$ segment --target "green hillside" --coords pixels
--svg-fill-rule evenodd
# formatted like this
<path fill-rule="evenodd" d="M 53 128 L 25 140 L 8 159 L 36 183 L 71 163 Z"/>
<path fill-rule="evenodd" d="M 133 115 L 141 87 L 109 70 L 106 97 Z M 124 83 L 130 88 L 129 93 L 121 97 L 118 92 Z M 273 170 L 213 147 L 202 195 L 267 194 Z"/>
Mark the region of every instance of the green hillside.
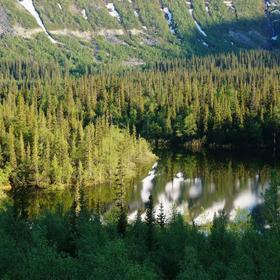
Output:
<path fill-rule="evenodd" d="M 22 58 L 33 58 L 37 60 L 53 58 L 62 63 L 66 61 L 74 65 L 114 63 L 130 66 L 140 65 L 166 58 L 184 57 L 193 54 L 202 55 L 212 53 L 234 51 L 241 49 L 269 49 L 276 48 L 279 43 L 278 35 L 279 31 L 280 5 L 279 0 L 273 0 L 266 3 L 262 0 L 234 0 L 230 1 L 222 0 L 194 0 L 190 1 L 178 0 L 152 0 L 148 1 L 140 0 L 112 0 L 108 1 L 102 0 L 91 1 L 87 0 L 48 0 L 30 0 L 49 35 L 58 43 L 51 42 L 41 28 L 33 15 L 24 7 L 23 3 L 29 0 L 0 0 L 0 36 L 0 58 L 10 59 L 15 57 Z"/>

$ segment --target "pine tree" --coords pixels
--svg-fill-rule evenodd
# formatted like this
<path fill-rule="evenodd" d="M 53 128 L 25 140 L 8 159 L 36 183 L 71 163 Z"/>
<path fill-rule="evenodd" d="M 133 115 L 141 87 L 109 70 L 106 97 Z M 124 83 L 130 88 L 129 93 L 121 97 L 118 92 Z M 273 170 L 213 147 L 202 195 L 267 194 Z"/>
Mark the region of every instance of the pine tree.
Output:
<path fill-rule="evenodd" d="M 137 212 L 136 218 L 134 223 L 134 227 L 137 228 L 142 224 L 141 211 L 141 209 L 138 209 Z"/>
<path fill-rule="evenodd" d="M 81 200 L 80 189 L 79 185 L 76 185 L 75 188 L 74 198 L 70 211 L 69 215 L 70 235 L 68 241 L 68 245 L 69 243 L 67 250 L 72 256 L 76 256 L 77 254 L 77 250 L 76 241 L 79 237 L 80 235 L 78 221 L 81 210 Z"/>
<path fill-rule="evenodd" d="M 147 227 L 146 240 L 148 249 L 151 250 L 154 246 L 154 226 L 155 222 L 154 211 L 153 198 L 150 194 L 148 203 L 146 205 L 146 216 L 145 221 L 147 225 Z"/>
<path fill-rule="evenodd" d="M 37 185 L 39 185 L 39 147 L 38 130 L 37 125 L 36 125 L 34 133 L 33 143 L 32 150 L 32 162 L 33 168 L 35 172 L 35 180 Z"/>
<path fill-rule="evenodd" d="M 159 212 L 157 218 L 157 222 L 160 226 L 162 230 L 163 229 L 165 225 L 166 220 L 166 216 L 165 216 L 163 203 L 162 202 L 160 203 Z"/>
<path fill-rule="evenodd" d="M 122 158 L 120 158 L 118 165 L 116 176 L 116 187 L 115 191 L 116 195 L 115 203 L 119 210 L 119 216 L 118 220 L 117 229 L 118 233 L 122 236 L 125 236 L 126 232 L 127 224 L 127 215 L 125 199 L 125 191 L 123 179 L 124 175 L 123 174 L 123 167 Z"/>
<path fill-rule="evenodd" d="M 0 168 L 4 167 L 4 157 L 3 156 L 1 144 L 0 145 Z"/>
<path fill-rule="evenodd" d="M 15 147 L 15 139 L 13 129 L 11 126 L 9 129 L 9 133 L 8 137 L 9 141 L 9 159 L 11 167 L 14 169 L 17 167 L 17 161 Z"/>
<path fill-rule="evenodd" d="M 184 258 L 182 261 L 181 266 L 181 270 L 177 278 L 175 279 L 180 280 L 206 280 L 210 279 L 210 278 L 205 271 L 203 267 L 199 262 L 196 250 L 192 247 L 187 247 L 185 251 Z"/>
<path fill-rule="evenodd" d="M 20 134 L 20 143 L 19 147 L 20 151 L 20 159 L 21 163 L 24 162 L 25 158 L 25 147 L 24 140 L 22 132 Z"/>
<path fill-rule="evenodd" d="M 62 171 L 60 166 L 59 165 L 56 155 L 55 155 L 51 163 L 50 176 L 51 182 L 54 184 L 61 184 L 62 175 Z"/>
<path fill-rule="evenodd" d="M 274 171 L 271 176 L 271 184 L 270 188 L 267 189 L 265 193 L 264 214 L 267 225 L 269 225 L 273 231 L 277 233 L 280 238 L 280 206 L 279 197 L 280 181 L 278 176 L 276 172 Z"/>

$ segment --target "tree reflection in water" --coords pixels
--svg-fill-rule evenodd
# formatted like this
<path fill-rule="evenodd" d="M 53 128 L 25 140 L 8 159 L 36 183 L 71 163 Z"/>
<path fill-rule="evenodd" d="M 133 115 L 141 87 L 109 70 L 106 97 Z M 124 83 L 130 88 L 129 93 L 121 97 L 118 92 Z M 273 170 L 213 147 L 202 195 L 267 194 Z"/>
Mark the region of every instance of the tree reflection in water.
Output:
<path fill-rule="evenodd" d="M 193 219 L 200 224 L 212 220 L 214 213 L 224 208 L 233 219 L 238 208 L 251 210 L 262 202 L 262 194 L 269 184 L 271 169 L 279 169 L 279 162 L 272 162 L 271 157 L 264 155 L 220 154 L 200 153 L 196 154 L 172 152 L 159 152 L 160 160 L 152 167 L 147 167 L 140 170 L 137 178 L 127 183 L 128 215 L 129 221 L 134 219 L 139 208 L 143 209 L 151 192 L 153 196 L 157 213 L 161 202 L 163 203 L 165 213 L 168 219 L 174 207 L 188 219 Z M 54 211 L 59 207 L 62 212 L 69 211 L 76 195 L 76 189 L 70 187 L 63 191 L 43 192 L 45 191 L 15 190 L 9 194 L 14 203 L 15 215 L 22 217 L 35 216 L 45 210 Z M 114 199 L 113 184 L 109 185 L 99 185 L 88 188 L 80 187 L 83 191 L 83 202 L 90 211 L 98 208 L 98 212 L 104 213 L 112 207 Z"/>

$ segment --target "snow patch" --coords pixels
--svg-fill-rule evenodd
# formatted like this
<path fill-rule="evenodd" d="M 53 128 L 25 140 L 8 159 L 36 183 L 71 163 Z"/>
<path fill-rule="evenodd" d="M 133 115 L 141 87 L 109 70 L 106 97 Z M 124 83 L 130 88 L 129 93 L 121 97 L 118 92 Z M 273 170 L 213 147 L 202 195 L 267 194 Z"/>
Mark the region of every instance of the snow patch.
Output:
<path fill-rule="evenodd" d="M 88 18 L 86 12 L 86 10 L 84 8 L 82 11 L 82 15 L 85 20 L 89 19 Z"/>
<path fill-rule="evenodd" d="M 121 21 L 121 18 L 115 7 L 114 3 L 108 3 L 106 6 L 106 7 L 108 10 L 109 14 L 113 17 L 117 18 L 118 21 Z"/>
<path fill-rule="evenodd" d="M 60 3 L 57 3 L 58 6 L 61 11 L 62 9 L 62 7 Z"/>
<path fill-rule="evenodd" d="M 233 1 L 229 0 L 225 0 L 224 3 L 228 8 L 234 12 L 236 12 L 236 9 L 233 3 Z"/>
<path fill-rule="evenodd" d="M 55 44 L 57 41 L 52 38 L 48 32 L 41 19 L 38 13 L 35 8 L 32 0 L 23 0 L 18 2 L 35 18 L 38 24 L 46 34 L 51 42 Z"/>
<path fill-rule="evenodd" d="M 189 8 L 189 12 L 192 17 L 197 28 L 200 33 L 205 37 L 207 37 L 207 34 L 205 32 L 196 20 L 193 14 L 193 10 L 194 12 L 193 8 Z"/>
<path fill-rule="evenodd" d="M 205 47 L 209 47 L 209 46 L 204 40 L 202 43 Z"/>
<path fill-rule="evenodd" d="M 173 27 L 173 16 L 168 7 L 164 7 L 162 10 L 164 13 L 166 20 L 167 20 L 170 31 L 174 36 L 175 34 L 176 33 L 174 28 Z"/>
<path fill-rule="evenodd" d="M 275 3 L 270 0 L 265 0 L 265 14 L 267 18 L 270 23 L 272 31 L 272 35 L 271 40 L 276 41 L 278 39 L 278 35 L 276 34 L 276 30 L 273 24 L 273 22 L 276 22 L 280 20 L 272 20 L 270 15 L 275 13 L 279 14 L 279 10 L 278 9 L 274 9 L 275 7 L 279 7 Z M 272 5 L 274 8 L 272 9 L 271 10 Z"/>
<path fill-rule="evenodd" d="M 209 1 L 205 1 L 205 9 L 208 15 L 210 15 L 210 11 L 209 6 L 210 5 Z"/>

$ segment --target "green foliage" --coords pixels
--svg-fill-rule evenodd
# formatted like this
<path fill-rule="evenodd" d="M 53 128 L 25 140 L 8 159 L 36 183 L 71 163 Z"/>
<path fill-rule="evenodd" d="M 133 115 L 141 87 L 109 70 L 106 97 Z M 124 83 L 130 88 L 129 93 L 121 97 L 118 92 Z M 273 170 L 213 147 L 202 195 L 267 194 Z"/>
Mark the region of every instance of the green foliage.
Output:
<path fill-rule="evenodd" d="M 0 279 L 112 279 L 112 274 L 115 279 L 227 279 L 278 279 L 280 275 L 279 265 L 280 255 L 279 232 L 274 230 L 279 227 L 279 219 L 270 218 L 276 217 L 279 209 L 275 209 L 275 202 L 278 198 L 278 194 L 273 186 L 278 185 L 274 182 L 265 197 L 265 209 L 272 227 L 262 227 L 261 231 L 248 221 L 249 226 L 245 227 L 236 223 L 233 229 L 228 224 L 227 216 L 223 211 L 215 218 L 210 232 L 206 235 L 197 227 L 185 223 L 180 215 L 176 214 L 170 223 L 166 223 L 163 231 L 159 224 L 153 223 L 153 247 L 147 243 L 147 222 L 142 222 L 139 213 L 137 219 L 134 223 L 127 226 L 126 235 L 120 236 L 117 231 L 118 223 L 108 224 L 101 224 L 99 215 L 87 211 L 82 203 L 77 213 L 75 202 L 70 212 L 63 214 L 59 208 L 54 214 L 46 213 L 41 216 L 30 218 L 15 215 L 15 205 L 0 211 Z M 148 210 L 152 213 L 151 198 Z M 279 180 L 275 173 L 273 181 Z M 75 231 L 73 231 L 73 223 L 75 223 Z"/>
<path fill-rule="evenodd" d="M 0 140 L 1 152 L 1 185 L 8 184 L 9 178 L 13 187 L 37 187 L 42 188 L 63 187 L 79 180 L 85 185 L 112 181 L 117 169 L 119 160 L 122 159 L 123 171 L 123 180 L 134 177 L 140 165 L 153 161 L 155 157 L 151 152 L 147 142 L 135 134 L 131 135 L 129 129 L 121 129 L 109 122 L 108 111 L 110 106 L 101 100 L 97 105 L 97 93 L 94 89 L 92 97 L 86 95 L 86 87 L 90 88 L 94 84 L 93 79 L 88 85 L 84 84 L 81 88 L 71 77 L 66 83 L 60 78 L 60 73 L 54 84 L 48 79 L 36 82 L 31 76 L 33 86 L 29 85 L 27 76 L 25 80 L 26 84 L 24 91 L 15 88 L 13 79 L 10 80 L 10 93 L 1 102 L 0 124 L 1 132 Z M 72 86 L 72 81 L 79 87 L 78 92 L 84 95 L 84 104 L 80 103 L 81 99 L 75 97 L 75 90 Z M 27 74 L 20 71 L 15 75 Z M 47 71 L 46 75 L 53 75 Z M 126 147 L 120 151 L 119 147 Z M 96 109 L 95 113 L 92 106 Z"/>
<path fill-rule="evenodd" d="M 93 261 L 95 265 L 92 274 L 91 279 L 112 279 L 112 274 L 115 279 L 148 279 L 155 279 L 155 274 L 148 267 L 133 263 L 128 257 L 128 254 L 125 245 L 122 241 L 117 240 L 107 243 L 100 253 L 97 253 Z"/>
<path fill-rule="evenodd" d="M 279 179 L 276 172 L 274 171 L 272 175 L 272 180 L 270 188 L 266 190 L 265 194 L 265 198 L 264 215 L 267 225 L 269 225 L 273 231 L 275 231 L 279 236 L 280 234 L 280 226 L 279 228 L 280 220 L 280 207 L 279 196 L 278 198 L 280 184 Z"/>
<path fill-rule="evenodd" d="M 3 170 L 1 167 L 0 172 L 0 186 L 5 186 L 9 185 L 9 177 L 11 173 L 11 168 L 10 166 L 6 166 Z"/>
<path fill-rule="evenodd" d="M 157 218 L 157 222 L 160 226 L 163 229 L 165 225 L 166 221 L 166 216 L 165 216 L 163 203 L 162 202 L 160 203 L 159 212 Z"/>
<path fill-rule="evenodd" d="M 0 60 L 9 58 L 26 59 L 34 59 L 38 61 L 51 60 L 58 62 L 64 67 L 67 62 L 75 73 L 84 71 L 88 64 L 101 69 L 105 63 L 108 67 L 115 65 L 127 68 L 157 61 L 163 59 L 181 58 L 192 54 L 203 55 L 213 53 L 221 53 L 243 49 L 263 49 L 278 48 L 280 39 L 272 40 L 279 29 L 279 3 L 274 2 L 267 9 L 268 22 L 265 13 L 263 0 L 234 0 L 230 8 L 223 0 L 214 0 L 207 2 L 203 0 L 192 0 L 191 5 L 182 0 L 173 1 L 169 0 L 158 1 L 154 0 L 146 1 L 141 0 L 129 1 L 111 0 L 120 16 L 120 21 L 115 17 L 111 16 L 106 6 L 107 2 L 100 0 L 93 1 L 83 0 L 76 1 L 66 0 L 60 3 L 55 0 L 44 1 L 40 0 L 33 1 L 35 8 L 38 12 L 47 30 L 60 43 L 52 44 L 40 28 L 33 17 L 16 1 L 2 0 L 0 6 L 7 15 L 7 21 L 3 23 L 11 29 L 1 37 L 0 48 Z M 171 32 L 163 11 L 163 7 L 168 7 L 172 15 L 172 27 L 175 31 L 175 35 Z M 200 33 L 195 23 L 194 18 L 206 33 L 207 37 Z M 189 9 L 193 9 L 194 19 L 191 15 Z M 86 18 L 82 15 L 86 12 Z"/>
<path fill-rule="evenodd" d="M 112 181 L 117 170 L 119 159 L 122 158 L 123 171 L 125 179 L 134 177 L 138 166 L 154 160 L 149 145 L 139 135 L 156 142 L 161 140 L 183 144 L 196 140 L 211 147 L 240 146 L 273 148 L 276 153 L 280 137 L 278 109 L 279 99 L 277 94 L 278 80 L 279 57 L 278 53 L 256 52 L 249 52 L 236 55 L 211 56 L 204 58 L 194 57 L 190 59 L 156 64 L 153 68 L 140 71 L 128 71 L 108 74 L 105 70 L 97 74 L 92 74 L 94 70 L 89 67 L 82 70 L 89 74 L 82 77 L 74 77 L 67 71 L 61 71 L 57 65 L 31 63 L 22 61 L 8 62 L 0 66 L 1 80 L 0 142 L 1 149 L 0 156 L 1 172 L 1 181 L 6 183 L 9 176 L 13 170 L 15 175 L 27 179 L 25 175 L 16 170 L 28 169 L 33 178 L 29 178 L 30 185 L 46 188 L 51 185 L 59 187 L 75 182 L 79 169 L 80 179 L 86 185 Z M 125 147 L 121 152 L 119 147 Z M 251 70 L 248 74 L 248 66 Z"/>
<path fill-rule="evenodd" d="M 196 254 L 196 250 L 194 248 L 190 247 L 186 248 L 184 260 L 181 263 L 181 271 L 179 275 L 178 275 L 176 279 L 181 280 L 196 280 L 194 279 L 201 280 L 206 280 L 210 279 L 210 278 L 206 272 L 205 272 L 203 267 L 199 262 L 198 258 Z"/>
<path fill-rule="evenodd" d="M 36 28 L 37 26 L 37 24 L 34 18 L 22 7 L 15 1 L 3 0 L 1 0 L 1 6 L 5 7 L 6 10 L 11 24 L 13 25 L 18 24 L 23 27 L 26 28 Z"/>
<path fill-rule="evenodd" d="M 147 229 L 146 238 L 147 246 L 149 249 L 150 250 L 155 246 L 154 241 L 154 233 L 155 217 L 153 201 L 153 198 L 151 194 L 149 197 L 149 200 L 146 206 L 146 215 L 145 220 L 147 225 Z"/>

